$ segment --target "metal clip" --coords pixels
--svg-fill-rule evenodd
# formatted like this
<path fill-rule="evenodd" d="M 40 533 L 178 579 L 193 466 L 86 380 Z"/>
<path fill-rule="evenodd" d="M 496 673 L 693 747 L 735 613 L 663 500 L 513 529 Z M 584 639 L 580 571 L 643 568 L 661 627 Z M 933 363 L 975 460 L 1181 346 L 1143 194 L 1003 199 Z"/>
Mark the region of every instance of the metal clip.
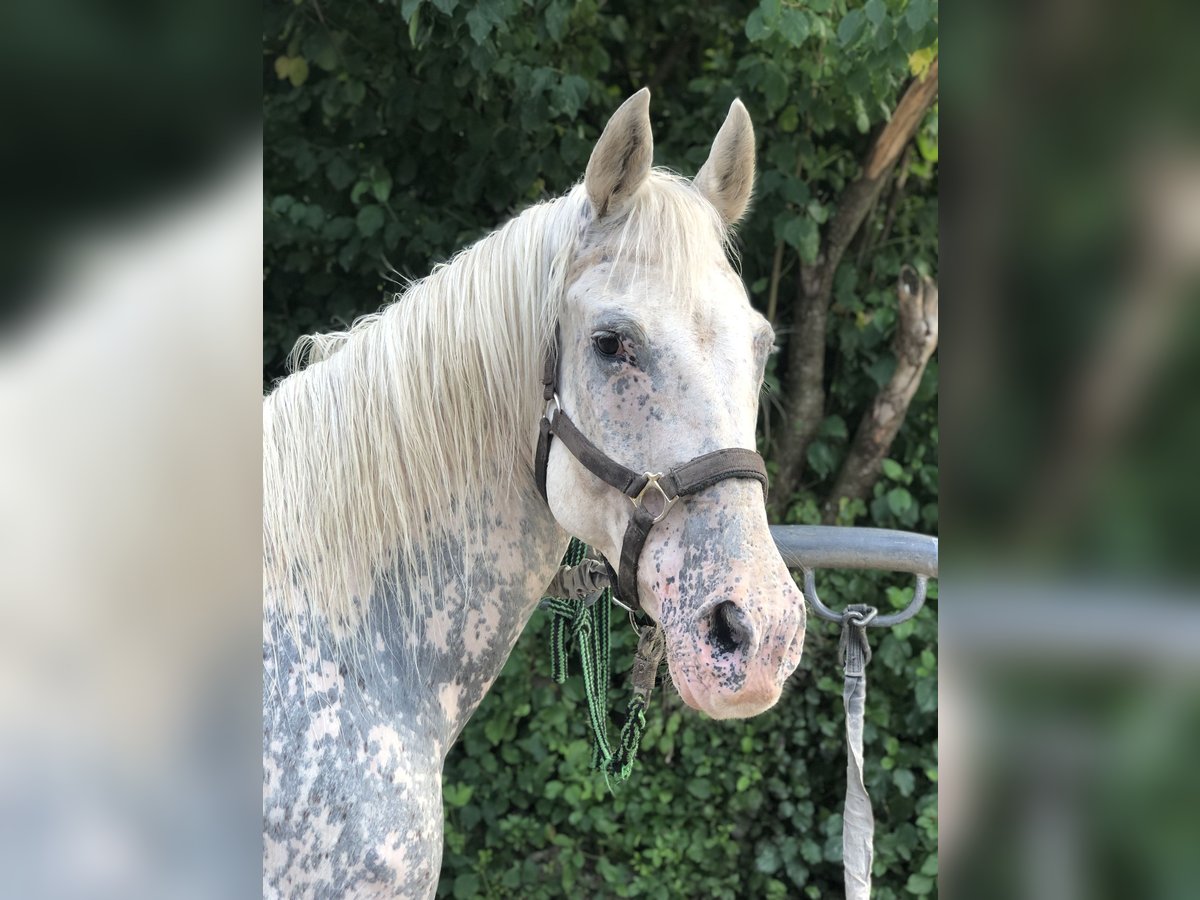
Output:
<path fill-rule="evenodd" d="M 661 627 L 656 624 L 643 627 L 640 631 L 637 651 L 631 674 L 631 682 L 632 690 L 635 695 L 641 695 L 647 704 L 656 684 L 658 672 L 665 650 L 665 640 Z"/>

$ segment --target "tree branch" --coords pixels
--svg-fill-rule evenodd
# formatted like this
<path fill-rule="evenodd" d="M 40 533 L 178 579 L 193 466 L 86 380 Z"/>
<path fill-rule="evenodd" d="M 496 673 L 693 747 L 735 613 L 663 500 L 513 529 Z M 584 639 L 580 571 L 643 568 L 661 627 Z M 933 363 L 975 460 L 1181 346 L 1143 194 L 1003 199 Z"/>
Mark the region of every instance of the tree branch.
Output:
<path fill-rule="evenodd" d="M 879 474 L 881 465 L 904 421 L 910 404 L 938 340 L 938 286 L 932 279 L 922 278 L 908 265 L 901 270 L 897 285 L 899 315 L 893 344 L 897 365 L 887 385 L 877 395 L 871 407 L 864 415 L 833 488 L 823 506 L 822 516 L 824 524 L 835 524 L 842 500 L 866 500 Z"/>
<path fill-rule="evenodd" d="M 779 430 L 780 441 L 774 453 L 778 468 L 773 491 L 777 514 L 790 502 L 802 475 L 807 448 L 824 418 L 824 361 L 827 320 L 834 278 L 843 256 L 881 190 L 891 170 L 938 94 L 938 60 L 934 60 L 925 76 L 910 83 L 888 123 L 882 128 L 867 156 L 860 177 L 847 187 L 827 228 L 817 262 L 811 266 L 800 266 L 783 390 L 785 402 L 784 427 Z"/>

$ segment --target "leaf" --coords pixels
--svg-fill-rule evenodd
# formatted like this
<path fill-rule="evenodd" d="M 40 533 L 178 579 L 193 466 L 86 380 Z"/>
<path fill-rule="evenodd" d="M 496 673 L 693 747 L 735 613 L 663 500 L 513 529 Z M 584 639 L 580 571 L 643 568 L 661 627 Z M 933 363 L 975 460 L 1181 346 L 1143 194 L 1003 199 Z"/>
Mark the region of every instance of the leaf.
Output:
<path fill-rule="evenodd" d="M 352 270 L 353 265 L 358 256 L 361 246 L 361 238 L 356 235 L 339 250 L 338 255 L 338 262 L 344 270 L 348 272 Z"/>
<path fill-rule="evenodd" d="M 889 382 L 896 368 L 896 361 L 894 357 L 886 356 L 879 358 L 867 368 L 867 373 L 880 389 Z"/>
<path fill-rule="evenodd" d="M 281 215 L 288 211 L 295 201 L 293 197 L 286 194 L 275 196 L 271 202 L 269 208 L 273 213 Z"/>
<path fill-rule="evenodd" d="M 569 21 L 575 5 L 567 0 L 556 0 L 547 7 L 545 17 L 547 32 L 553 41 L 560 42 L 568 29 Z"/>
<path fill-rule="evenodd" d="M 918 133 L 916 137 L 918 148 L 922 158 L 928 162 L 935 163 L 938 161 L 939 153 L 939 148 L 937 139 L 924 133 Z"/>
<path fill-rule="evenodd" d="M 484 733 L 488 740 L 494 745 L 500 744 L 504 737 L 507 730 L 508 721 L 501 717 L 493 717 L 488 719 L 484 726 Z"/>
<path fill-rule="evenodd" d="M 327 43 L 320 52 L 313 60 L 316 65 L 325 71 L 334 71 L 338 66 L 339 62 L 335 45 L 331 43 Z"/>
<path fill-rule="evenodd" d="M 777 850 L 773 844 L 766 843 L 761 848 L 755 859 L 755 868 L 760 872 L 766 874 L 771 874 L 779 870 L 782 864 Z"/>
<path fill-rule="evenodd" d="M 350 238 L 354 234 L 356 226 L 354 220 L 347 216 L 340 216 L 330 219 L 325 225 L 323 231 L 323 236 L 327 239 L 335 241 L 344 241 Z"/>
<path fill-rule="evenodd" d="M 915 696 L 918 708 L 923 712 L 928 713 L 936 712 L 938 704 L 937 685 L 937 678 L 923 678 L 916 683 Z"/>
<path fill-rule="evenodd" d="M 464 872 L 455 878 L 453 884 L 453 896 L 458 900 L 473 900 L 481 895 L 480 890 L 480 880 L 474 872 Z"/>
<path fill-rule="evenodd" d="M 408 33 L 411 45 L 414 49 L 418 47 L 418 35 L 420 24 L 420 11 L 418 7 L 408 21 Z"/>
<path fill-rule="evenodd" d="M 910 71 L 913 76 L 922 79 L 930 67 L 937 54 L 937 50 L 933 45 L 913 52 L 909 56 L 908 62 Z"/>
<path fill-rule="evenodd" d="M 365 237 L 370 237 L 377 233 L 383 226 L 385 219 L 384 211 L 382 207 L 373 204 L 362 207 L 355 219 L 360 233 Z"/>
<path fill-rule="evenodd" d="M 446 785 L 443 790 L 443 797 L 446 804 L 452 807 L 458 808 L 466 805 L 470 800 L 474 792 L 474 787 L 470 785 L 461 783 L 452 785 Z"/>
<path fill-rule="evenodd" d="M 791 247 L 798 249 L 804 237 L 805 229 L 812 223 L 803 216 L 792 216 L 785 219 L 780 235 L 781 239 Z"/>
<path fill-rule="evenodd" d="M 930 0 L 910 0 L 905 16 L 906 22 L 914 33 L 920 32 L 929 21 L 931 12 Z"/>
<path fill-rule="evenodd" d="M 855 121 L 856 126 L 860 133 L 865 134 L 870 130 L 870 121 L 862 97 L 856 96 L 854 99 Z"/>
<path fill-rule="evenodd" d="M 848 432 L 846 424 L 843 418 L 837 415 L 830 415 L 824 419 L 818 431 L 819 436 L 845 440 L 848 436 Z"/>
<path fill-rule="evenodd" d="M 837 30 L 837 37 L 843 46 L 850 45 L 860 37 L 866 20 L 863 10 L 856 9 L 849 11 L 839 24 Z"/>
<path fill-rule="evenodd" d="M 909 491 L 903 487 L 898 487 L 888 491 L 887 498 L 888 505 L 892 512 L 898 516 L 902 515 L 913 506 L 913 498 Z"/>
<path fill-rule="evenodd" d="M 326 175 L 333 187 L 339 191 L 345 190 L 354 181 L 357 174 L 355 170 L 345 158 L 339 155 L 334 157 L 326 167 Z"/>
<path fill-rule="evenodd" d="M 868 0 L 864 8 L 866 16 L 873 26 L 878 26 L 884 19 L 886 15 L 886 7 L 883 0 Z"/>
<path fill-rule="evenodd" d="M 783 111 L 778 119 L 778 123 L 781 130 L 785 133 L 793 133 L 797 128 L 799 124 L 799 115 L 797 109 L 794 105 L 789 105 Z"/>
<path fill-rule="evenodd" d="M 560 111 L 573 120 L 587 100 L 590 92 L 590 86 L 586 79 L 576 74 L 571 74 L 564 77 L 556 91 L 557 105 Z"/>
<path fill-rule="evenodd" d="M 912 795 L 915 788 L 915 778 L 913 772 L 908 769 L 895 769 L 892 774 L 892 779 L 897 789 L 903 797 L 908 797 Z"/>
<path fill-rule="evenodd" d="M 776 63 L 770 63 L 765 66 L 762 85 L 763 93 L 769 109 L 772 113 L 782 107 L 788 96 L 788 80 L 782 69 Z"/>
<path fill-rule="evenodd" d="M 433 6 L 445 15 L 450 16 L 458 5 L 459 0 L 432 0 Z"/>
<path fill-rule="evenodd" d="M 797 248 L 802 261 L 807 265 L 811 265 L 816 262 L 820 249 L 820 233 L 816 223 L 812 219 L 805 217 L 801 221 L 805 223 Z"/>
<path fill-rule="evenodd" d="M 814 472 L 821 477 L 825 477 L 831 473 L 836 462 L 834 451 L 825 442 L 818 440 L 810 443 L 807 453 L 807 459 Z"/>
<path fill-rule="evenodd" d="M 818 253 L 821 249 L 821 232 L 817 228 L 817 223 L 807 216 L 796 216 L 784 226 L 784 241 L 796 248 L 806 266 L 816 262 Z"/>
<path fill-rule="evenodd" d="M 376 199 L 381 203 L 386 203 L 390 196 L 392 187 L 392 179 L 390 174 L 385 170 L 377 173 L 372 181 L 372 192 Z"/>
<path fill-rule="evenodd" d="M 919 874 L 914 874 L 909 877 L 905 886 L 905 890 L 910 893 L 920 896 L 924 896 L 932 893 L 933 889 L 933 879 L 927 876 Z"/>
<path fill-rule="evenodd" d="M 810 190 L 806 182 L 799 178 L 794 178 L 789 176 L 783 183 L 782 192 L 785 199 L 789 202 L 800 206 L 808 203 L 811 196 Z"/>
<path fill-rule="evenodd" d="M 400 7 L 401 16 L 403 20 L 411 25 L 411 20 L 417 12 L 422 0 L 401 0 Z"/>
<path fill-rule="evenodd" d="M 770 30 L 766 23 L 762 10 L 759 8 L 755 8 L 746 19 L 745 28 L 746 37 L 752 42 L 760 42 L 770 34 Z"/>
<path fill-rule="evenodd" d="M 894 481 L 902 481 L 904 477 L 904 470 L 896 461 L 886 457 L 882 462 L 882 471 L 888 478 Z"/>
<path fill-rule="evenodd" d="M 811 30 L 810 22 L 806 12 L 790 7 L 783 11 L 779 24 L 779 31 L 788 42 L 794 47 L 800 47 L 808 37 Z"/>
<path fill-rule="evenodd" d="M 481 7 L 477 6 L 467 13 L 466 20 L 471 38 L 478 45 L 482 45 L 490 33 L 493 27 L 491 20 Z"/>
<path fill-rule="evenodd" d="M 274 68 L 279 79 L 288 79 L 294 87 L 299 87 L 306 81 L 309 73 L 308 63 L 304 58 L 297 56 L 281 56 L 276 59 Z"/>

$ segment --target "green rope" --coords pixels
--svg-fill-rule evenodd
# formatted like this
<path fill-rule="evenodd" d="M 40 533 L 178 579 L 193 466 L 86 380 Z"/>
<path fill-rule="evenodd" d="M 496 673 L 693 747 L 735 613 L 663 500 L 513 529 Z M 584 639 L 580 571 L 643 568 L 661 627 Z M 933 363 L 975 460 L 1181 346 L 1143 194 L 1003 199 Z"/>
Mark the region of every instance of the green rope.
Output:
<path fill-rule="evenodd" d="M 551 676 L 556 683 L 564 684 L 569 673 L 568 658 L 572 644 L 576 648 L 583 680 L 592 737 L 591 766 L 605 773 L 606 783 L 613 777 L 620 783 L 629 778 L 646 725 L 646 697 L 635 692 L 628 705 L 627 716 L 615 750 L 610 749 L 608 733 L 608 690 L 611 674 L 610 670 L 612 589 L 608 586 L 590 607 L 583 598 L 543 597 L 540 605 L 552 614 L 550 640 Z M 587 555 L 588 547 L 577 539 L 572 538 L 562 562 L 562 566 L 577 567 Z"/>

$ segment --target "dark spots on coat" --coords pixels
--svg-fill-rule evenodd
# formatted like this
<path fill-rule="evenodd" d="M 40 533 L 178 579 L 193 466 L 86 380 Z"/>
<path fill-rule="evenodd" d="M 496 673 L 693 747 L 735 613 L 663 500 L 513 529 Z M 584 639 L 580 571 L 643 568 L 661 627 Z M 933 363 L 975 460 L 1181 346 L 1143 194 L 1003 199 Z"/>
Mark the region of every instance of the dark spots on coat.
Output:
<path fill-rule="evenodd" d="M 387 895 L 432 896 L 436 887 L 442 849 L 441 765 L 446 751 L 500 670 L 564 550 L 560 534 L 537 496 L 494 504 L 503 513 L 487 516 L 468 569 L 452 562 L 462 557 L 462 545 L 449 543 L 412 577 L 417 589 L 429 591 L 417 604 L 445 617 L 446 636 L 436 644 L 425 631 L 433 620 L 421 614 L 407 624 L 399 611 L 413 605 L 393 579 L 380 579 L 369 603 L 372 627 L 350 651 L 335 651 L 329 635 L 305 619 L 299 633 L 318 636 L 311 647 L 298 648 L 267 607 L 264 657 L 275 669 L 263 683 L 264 823 L 264 884 L 277 888 L 291 881 L 298 896 L 346 896 L 363 892 L 372 882 L 385 885 Z M 459 683 L 458 714 L 448 723 L 442 703 L 444 685 Z M 312 691 L 307 685 L 328 682 L 327 672 L 341 674 L 337 691 Z M 465 650 L 468 637 L 476 639 L 477 654 L 470 658 Z"/>

